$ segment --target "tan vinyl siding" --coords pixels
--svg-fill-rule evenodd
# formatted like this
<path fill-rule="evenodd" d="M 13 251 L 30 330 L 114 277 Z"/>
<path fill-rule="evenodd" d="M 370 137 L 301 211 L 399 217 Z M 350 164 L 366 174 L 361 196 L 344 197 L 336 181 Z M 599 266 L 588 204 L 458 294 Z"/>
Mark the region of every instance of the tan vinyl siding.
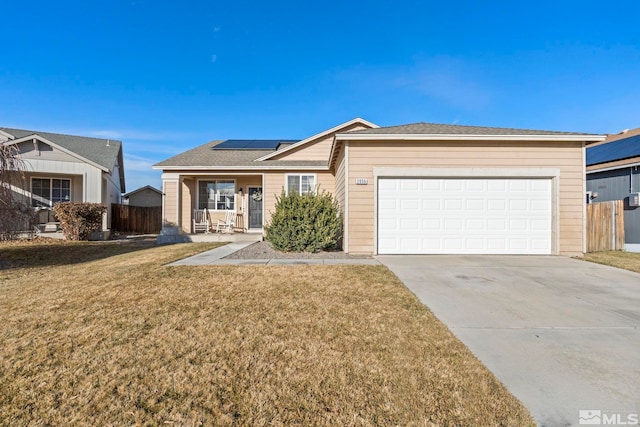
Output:
<path fill-rule="evenodd" d="M 195 207 L 194 197 L 196 197 L 197 186 L 196 185 L 196 180 L 192 178 L 183 178 L 181 185 L 180 203 L 181 209 L 181 220 L 180 229 L 182 233 L 192 233 L 192 220 L 193 210 Z"/>
<path fill-rule="evenodd" d="M 177 198 L 177 191 L 178 181 L 164 181 L 164 191 L 165 195 L 164 202 L 164 217 L 163 222 L 169 225 L 178 225 Z"/>
<path fill-rule="evenodd" d="M 345 150 L 341 149 L 337 157 L 336 163 L 335 184 L 335 199 L 340 207 L 343 214 L 344 214 L 345 200 L 345 185 L 344 181 L 345 177 Z"/>
<path fill-rule="evenodd" d="M 448 142 L 383 142 L 351 141 L 349 145 L 349 213 L 349 251 L 353 253 L 372 253 L 374 249 L 374 216 L 375 208 L 373 167 L 456 168 L 555 168 L 560 169 L 559 190 L 559 253 L 565 255 L 581 254 L 583 249 L 583 215 L 584 203 L 583 186 L 582 143 L 548 142 Z M 355 185 L 354 178 L 365 178 L 369 180 L 369 185 Z"/>
<path fill-rule="evenodd" d="M 324 160 L 328 161 L 333 142 L 334 135 L 333 134 L 320 138 L 315 141 L 311 141 L 299 147 L 274 157 L 273 159 L 282 160 Z M 341 133 L 345 132 L 368 129 L 370 127 L 360 124 L 354 124 L 339 130 Z"/>
<path fill-rule="evenodd" d="M 325 190 L 333 193 L 335 189 L 335 178 L 330 172 L 326 171 L 319 172 L 307 171 L 288 171 L 286 172 L 266 172 L 264 175 L 264 186 L 263 197 L 264 203 L 263 208 L 263 212 L 265 224 L 268 224 L 271 216 L 275 209 L 276 197 L 280 195 L 285 186 L 285 175 L 292 174 L 297 174 L 314 175 L 316 176 L 320 191 Z"/>

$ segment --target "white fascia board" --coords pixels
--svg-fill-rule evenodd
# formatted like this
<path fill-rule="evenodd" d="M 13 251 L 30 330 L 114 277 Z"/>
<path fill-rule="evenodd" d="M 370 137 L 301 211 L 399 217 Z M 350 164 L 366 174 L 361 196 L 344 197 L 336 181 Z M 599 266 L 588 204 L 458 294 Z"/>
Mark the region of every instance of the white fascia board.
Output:
<path fill-rule="evenodd" d="M 33 135 L 26 136 L 22 138 L 9 141 L 7 144 L 12 145 L 18 144 L 24 142 L 30 141 L 34 139 L 37 139 L 69 155 L 108 173 L 112 172 L 107 168 L 81 156 L 47 139 L 42 137 L 37 134 L 31 134 Z"/>
<path fill-rule="evenodd" d="M 456 134 L 362 134 L 340 133 L 336 135 L 336 140 L 348 140 L 352 141 L 361 140 L 375 141 L 404 140 L 410 141 L 414 140 L 453 141 L 547 141 L 568 142 L 601 141 L 605 139 L 606 135 L 579 135 L 575 134 L 567 135 L 498 135 Z"/>
<path fill-rule="evenodd" d="M 591 174 L 596 173 L 614 170 L 640 166 L 640 162 L 634 162 L 634 163 L 612 166 L 594 170 L 590 170 L 586 171 L 587 175 Z"/>
<path fill-rule="evenodd" d="M 266 166 L 262 165 L 258 166 L 157 166 L 155 165 L 151 167 L 156 170 L 173 170 L 196 171 L 217 171 L 221 170 L 226 171 L 241 171 L 252 170 L 256 171 L 269 170 L 318 170 L 322 171 L 329 170 L 329 166 Z"/>
<path fill-rule="evenodd" d="M 14 136 L 4 131 L 0 130 L 0 140 L 4 139 L 4 140 L 8 141 L 16 139 L 15 138 Z"/>
<path fill-rule="evenodd" d="M 358 123 L 368 126 L 371 128 L 379 128 L 379 126 L 364 119 L 358 117 L 329 129 L 307 138 L 281 150 L 279 150 L 256 159 L 258 161 L 266 160 L 299 147 L 319 138 L 326 136 L 343 128 Z"/>

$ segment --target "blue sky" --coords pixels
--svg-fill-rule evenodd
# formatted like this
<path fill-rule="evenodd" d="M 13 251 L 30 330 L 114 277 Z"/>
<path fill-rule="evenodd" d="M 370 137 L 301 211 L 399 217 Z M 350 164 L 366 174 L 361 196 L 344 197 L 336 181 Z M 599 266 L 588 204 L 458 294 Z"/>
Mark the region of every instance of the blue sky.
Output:
<path fill-rule="evenodd" d="M 160 0 L 60 1 L 2 1 L 4 31 L 0 41 L 0 126 L 121 139 L 124 143 L 127 191 L 148 184 L 160 187 L 160 172 L 150 170 L 152 164 L 212 139 L 239 138 L 303 138 L 358 116 L 383 126 L 424 121 L 428 122 L 607 133 L 640 126 L 640 31 L 637 24 L 640 7 L 638 1 L 493 1 L 374 1 L 363 2 L 315 1 L 164 1 Z"/>

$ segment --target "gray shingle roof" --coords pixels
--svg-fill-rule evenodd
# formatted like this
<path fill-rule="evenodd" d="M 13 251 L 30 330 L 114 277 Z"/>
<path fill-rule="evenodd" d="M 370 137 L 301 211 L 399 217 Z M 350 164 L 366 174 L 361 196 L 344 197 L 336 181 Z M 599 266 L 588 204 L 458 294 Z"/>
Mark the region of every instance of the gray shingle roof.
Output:
<path fill-rule="evenodd" d="M 160 190 L 150 185 L 145 185 L 147 186 L 144 186 L 129 192 L 122 196 L 126 198 L 132 195 L 145 190 L 150 190 L 160 194 L 164 194 Z"/>
<path fill-rule="evenodd" d="M 320 167 L 327 166 L 327 161 L 284 161 L 278 160 L 256 161 L 255 160 L 275 151 L 273 150 L 232 150 L 214 149 L 212 148 L 224 141 L 219 140 L 217 141 L 211 141 L 167 159 L 154 165 L 156 167 L 225 167 L 276 167 L 280 166 L 285 167 L 305 166 Z"/>
<path fill-rule="evenodd" d="M 1 130 L 13 136 L 18 139 L 30 136 L 36 134 L 78 155 L 99 165 L 112 172 L 121 150 L 122 142 L 117 140 L 110 140 L 98 138 L 86 137 L 45 132 L 0 127 Z"/>
<path fill-rule="evenodd" d="M 346 133 L 361 134 L 401 134 L 432 135 L 589 135 L 585 133 L 565 132 L 538 130 L 506 128 L 440 124 L 420 122 L 418 123 L 408 124 L 396 126 L 384 127 L 348 132 Z"/>

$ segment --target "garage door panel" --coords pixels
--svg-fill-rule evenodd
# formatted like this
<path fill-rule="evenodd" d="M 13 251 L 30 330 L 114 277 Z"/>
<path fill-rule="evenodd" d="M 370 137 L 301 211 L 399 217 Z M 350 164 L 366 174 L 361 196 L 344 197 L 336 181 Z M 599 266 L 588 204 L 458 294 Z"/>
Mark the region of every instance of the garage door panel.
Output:
<path fill-rule="evenodd" d="M 549 254 L 551 250 L 551 181 L 547 179 L 380 179 L 378 187 L 378 252 L 382 254 L 441 253 Z"/>

